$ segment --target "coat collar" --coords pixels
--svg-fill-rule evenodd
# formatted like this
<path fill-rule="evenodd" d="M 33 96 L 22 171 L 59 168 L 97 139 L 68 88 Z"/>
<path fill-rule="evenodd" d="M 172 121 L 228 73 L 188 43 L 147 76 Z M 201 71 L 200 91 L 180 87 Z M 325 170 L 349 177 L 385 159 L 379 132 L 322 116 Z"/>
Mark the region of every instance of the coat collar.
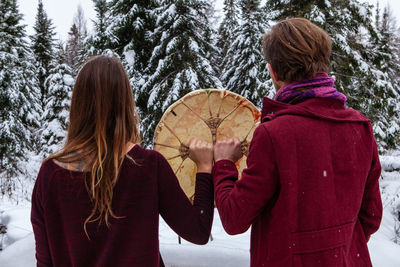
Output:
<path fill-rule="evenodd" d="M 261 115 L 261 122 L 269 121 L 279 116 L 287 114 L 294 115 L 317 118 L 340 122 L 367 122 L 370 120 L 351 108 L 346 108 L 339 100 L 331 98 L 312 98 L 294 105 L 276 101 L 266 97 L 263 97 L 263 105 Z"/>

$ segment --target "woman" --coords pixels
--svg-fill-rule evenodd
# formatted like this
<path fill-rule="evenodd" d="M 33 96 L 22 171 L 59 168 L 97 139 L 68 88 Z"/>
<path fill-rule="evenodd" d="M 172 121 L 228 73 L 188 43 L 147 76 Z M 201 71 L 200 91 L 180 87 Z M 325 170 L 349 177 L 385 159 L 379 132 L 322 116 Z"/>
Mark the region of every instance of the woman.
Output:
<path fill-rule="evenodd" d="M 164 266 L 159 253 L 158 233 L 159 213 L 178 235 L 193 243 L 204 244 L 208 242 L 213 216 L 213 190 L 211 172 L 213 154 L 211 145 L 194 139 L 189 142 L 189 156 L 197 165 L 196 191 L 193 206 L 179 186 L 176 176 L 162 155 L 154 151 L 139 147 L 138 118 L 131 88 L 126 72 L 118 59 L 107 56 L 97 56 L 88 61 L 81 70 L 76 80 L 71 101 L 69 125 L 66 144 L 60 152 L 50 156 L 42 165 L 33 191 L 31 217 L 36 243 L 37 266 Z"/>

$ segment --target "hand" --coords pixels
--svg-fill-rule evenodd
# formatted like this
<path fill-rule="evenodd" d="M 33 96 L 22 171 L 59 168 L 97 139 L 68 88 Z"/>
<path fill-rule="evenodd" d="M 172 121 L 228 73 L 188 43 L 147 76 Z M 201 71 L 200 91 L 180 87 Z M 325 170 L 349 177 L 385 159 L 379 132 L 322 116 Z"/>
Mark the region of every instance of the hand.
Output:
<path fill-rule="evenodd" d="M 189 158 L 193 160 L 196 163 L 197 167 L 197 172 L 200 172 L 211 173 L 212 166 L 213 162 L 213 145 L 207 142 L 203 141 L 193 138 L 192 137 L 189 141 L 188 145 L 189 149 Z"/>
<path fill-rule="evenodd" d="M 232 138 L 232 139 L 221 141 L 217 141 L 214 148 L 214 156 L 215 162 L 225 159 L 230 160 L 235 163 L 236 162 L 243 156 L 241 147 L 241 143 L 239 139 L 237 138 Z"/>

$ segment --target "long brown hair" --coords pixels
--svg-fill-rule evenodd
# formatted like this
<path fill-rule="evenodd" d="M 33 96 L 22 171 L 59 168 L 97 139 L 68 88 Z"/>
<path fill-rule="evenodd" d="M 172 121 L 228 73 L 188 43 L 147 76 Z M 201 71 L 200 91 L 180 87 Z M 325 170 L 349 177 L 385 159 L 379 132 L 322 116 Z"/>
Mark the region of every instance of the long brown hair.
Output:
<path fill-rule="evenodd" d="M 84 222 L 84 229 L 87 236 L 86 223 L 105 220 L 106 226 L 110 226 L 109 217 L 117 218 L 112 209 L 113 189 L 118 179 L 121 166 L 125 156 L 127 142 L 140 143 L 140 138 L 138 125 L 139 121 L 131 87 L 127 74 L 121 63 L 117 58 L 103 55 L 92 58 L 86 62 L 78 74 L 74 87 L 71 101 L 68 131 L 66 142 L 61 151 L 49 157 L 63 163 L 84 163 L 86 171 L 91 169 L 90 177 L 85 177 L 87 189 L 93 203 L 93 208 L 90 214 Z"/>

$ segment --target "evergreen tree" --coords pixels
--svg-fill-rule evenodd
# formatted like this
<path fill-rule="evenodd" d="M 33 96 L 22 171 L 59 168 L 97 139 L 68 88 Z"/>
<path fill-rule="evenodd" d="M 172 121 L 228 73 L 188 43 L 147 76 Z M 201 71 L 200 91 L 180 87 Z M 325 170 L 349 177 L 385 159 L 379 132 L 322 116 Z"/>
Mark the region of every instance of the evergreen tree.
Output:
<path fill-rule="evenodd" d="M 394 86 L 386 74 L 381 70 L 374 54 L 376 46 L 371 44 L 371 40 L 378 38 L 371 19 L 371 6 L 356 0 L 328 0 L 324 1 L 314 0 L 293 0 L 289 2 L 284 0 L 267 0 L 266 9 L 270 18 L 275 21 L 291 17 L 305 17 L 326 30 L 332 39 L 331 73 L 335 78 L 335 85 L 338 90 L 344 92 L 348 99 L 348 105 L 357 109 L 372 119 L 376 132 L 387 132 L 390 130 L 390 122 L 395 114 L 390 111 L 395 109 L 395 104 L 392 100 Z M 382 146 L 389 147 L 398 141 L 393 140 L 389 143 L 378 133 L 376 136 Z"/>
<path fill-rule="evenodd" d="M 400 66 L 397 64 L 399 60 L 399 56 L 397 52 L 398 47 L 399 43 L 398 34 L 398 30 L 396 21 L 392 13 L 389 5 L 384 8 L 384 10 L 382 14 L 381 23 L 377 25 L 377 31 L 380 36 L 379 41 L 379 51 L 382 51 L 385 55 L 383 62 L 379 66 L 382 71 L 388 73 L 390 79 L 394 80 L 398 77 L 398 73 L 400 69 Z"/>
<path fill-rule="evenodd" d="M 243 96 L 259 106 L 261 106 L 262 96 L 266 95 L 271 96 L 274 90 L 270 81 L 266 63 L 262 51 L 262 35 L 266 30 L 266 26 L 263 22 L 259 0 L 240 0 L 241 18 L 241 23 L 234 31 L 234 38 L 227 52 L 226 59 L 223 65 L 225 66 L 223 71 L 222 80 L 226 85 L 226 88 Z"/>
<path fill-rule="evenodd" d="M 55 45 L 55 50 L 54 54 L 53 65 L 58 64 L 58 65 L 62 64 L 66 64 L 67 56 L 64 43 L 62 40 L 57 40 L 56 44 Z"/>
<path fill-rule="evenodd" d="M 46 86 L 48 89 L 48 96 L 45 108 L 45 111 L 42 116 L 42 120 L 44 123 L 41 134 L 42 140 L 41 140 L 43 149 L 42 151 L 44 158 L 60 149 L 61 144 L 66 135 L 68 117 L 69 115 L 69 109 L 73 86 L 74 84 L 74 80 L 72 76 L 72 70 L 67 64 L 56 64 L 48 78 L 46 80 Z"/>
<path fill-rule="evenodd" d="M 154 46 L 152 42 L 148 37 L 149 33 L 154 31 L 155 23 L 157 19 L 152 11 L 159 5 L 158 0 L 112 0 L 109 4 L 109 22 L 106 31 L 106 35 L 109 40 L 107 44 L 108 49 L 107 54 L 111 54 L 118 55 L 125 67 L 130 78 L 132 87 L 136 96 L 136 103 L 141 114 L 147 114 L 147 94 L 140 94 L 141 88 L 145 82 L 147 76 L 145 72 L 151 56 Z"/>
<path fill-rule="evenodd" d="M 96 18 L 93 22 L 94 26 L 94 33 L 88 38 L 87 45 L 88 54 L 91 56 L 101 54 L 109 48 L 109 43 L 110 41 L 107 34 L 107 28 L 109 21 L 109 17 L 108 19 L 109 14 L 108 10 L 109 8 L 107 0 L 93 0 L 94 6 L 95 6 Z"/>
<path fill-rule="evenodd" d="M 219 69 L 224 73 L 227 69 L 223 67 L 226 66 L 228 62 L 232 61 L 232 55 L 227 54 L 229 48 L 232 44 L 234 40 L 234 34 L 236 29 L 239 25 L 239 12 L 237 0 L 224 0 L 224 9 L 223 7 L 224 14 L 224 18 L 219 27 L 218 34 L 218 38 L 217 45 L 221 51 L 221 59 L 219 62 Z M 227 84 L 222 84 L 225 86 Z"/>
<path fill-rule="evenodd" d="M 87 59 L 87 54 L 85 43 L 85 39 L 87 38 L 88 34 L 86 25 L 86 21 L 82 7 L 79 5 L 76 13 L 73 20 L 73 23 L 68 34 L 68 37 L 66 47 L 66 62 L 72 69 L 74 76 L 76 75 L 81 67 Z"/>
<path fill-rule="evenodd" d="M 207 20 L 208 20 L 211 26 L 213 26 L 218 25 L 219 17 L 216 11 L 215 5 L 216 5 L 217 0 L 209 0 L 208 8 L 206 8 L 205 12 Z"/>
<path fill-rule="evenodd" d="M 7 194 L 11 195 L 15 184 L 14 176 L 21 174 L 24 170 L 21 163 L 26 159 L 26 153 L 32 149 L 31 141 L 32 137 L 32 133 L 38 125 L 38 112 L 40 108 L 38 104 L 38 100 L 39 94 L 33 66 L 30 62 L 32 54 L 28 45 L 25 41 L 26 35 L 24 26 L 21 24 L 22 16 L 19 12 L 16 0 L 0 0 L 0 190 L 1 194 Z"/>
<path fill-rule="evenodd" d="M 87 37 L 88 33 L 87 28 L 87 23 L 82 6 L 79 4 L 77 8 L 77 11 L 75 15 L 73 20 L 73 24 L 75 24 L 77 28 L 78 32 L 82 39 L 83 40 Z"/>
<path fill-rule="evenodd" d="M 369 100 L 369 113 L 371 117 L 375 122 L 375 132 L 384 147 L 396 147 L 400 142 L 400 108 L 398 101 L 400 94 L 400 84 L 399 79 L 400 67 L 398 64 L 399 60 L 399 56 L 396 52 L 397 46 L 399 41 L 396 37 L 397 25 L 391 13 L 389 5 L 383 9 L 383 14 L 379 14 L 379 7 L 377 7 L 376 14 L 377 21 L 376 22 L 375 34 L 371 36 L 371 43 L 367 52 L 379 72 L 374 70 L 376 74 L 371 76 L 379 75 L 381 79 L 377 81 L 370 81 L 375 84 L 373 99 Z"/>
<path fill-rule="evenodd" d="M 377 0 L 376 3 L 375 21 L 375 26 L 377 30 L 380 26 L 380 21 L 381 13 L 380 9 L 379 0 Z"/>
<path fill-rule="evenodd" d="M 138 105 L 145 106 L 141 110 L 142 128 L 144 135 L 144 143 L 148 145 L 151 143 L 155 126 L 168 106 L 181 97 L 190 92 L 197 89 L 208 88 L 221 88 L 221 83 L 207 56 L 217 49 L 208 41 L 207 34 L 211 32 L 205 12 L 208 6 L 207 2 L 202 0 L 165 0 L 160 2 L 160 7 L 154 10 L 157 15 L 157 21 L 156 28 L 150 36 L 155 46 L 146 71 L 148 75 L 143 85 L 137 93 Z"/>
<path fill-rule="evenodd" d="M 395 33 L 394 39 L 393 41 L 395 45 L 394 47 L 394 51 L 396 55 L 396 57 L 394 61 L 399 67 L 400 65 L 400 27 L 398 27 Z M 400 70 L 399 70 L 396 75 L 396 79 L 400 84 Z"/>
<path fill-rule="evenodd" d="M 149 31 L 153 31 L 156 18 L 151 15 L 151 10 L 156 7 L 156 0 L 112 0 L 110 3 L 110 23 L 107 29 L 107 35 L 110 39 L 110 43 L 109 48 L 122 57 L 125 63 L 129 64 L 128 72 L 132 78 L 132 76 L 141 76 L 147 66 L 148 61 L 151 56 L 152 48 L 152 43 L 146 36 Z"/>
<path fill-rule="evenodd" d="M 42 0 L 38 0 L 38 5 L 36 19 L 35 24 L 33 28 L 35 30 L 35 34 L 31 36 L 32 48 L 34 54 L 35 60 L 35 66 L 38 79 L 39 83 L 40 93 L 40 102 L 43 108 L 45 104 L 44 104 L 47 97 L 47 89 L 44 84 L 47 77 L 49 73 L 50 67 L 51 62 L 53 58 L 54 32 L 54 28 L 51 20 L 48 18 L 43 6 Z"/>
<path fill-rule="evenodd" d="M 215 6 L 217 0 L 210 0 L 206 2 L 205 15 L 205 19 L 204 24 L 211 26 L 206 28 L 204 32 L 200 29 L 199 33 L 202 34 L 204 39 L 214 47 L 214 49 L 206 52 L 206 57 L 214 68 L 217 73 L 220 73 L 220 64 L 222 56 L 221 51 L 217 44 L 219 35 L 218 30 L 219 21 L 220 19 L 216 11 Z"/>
<path fill-rule="evenodd" d="M 79 62 L 80 48 L 80 36 L 78 32 L 78 29 L 75 23 L 71 26 L 69 33 L 68 31 L 68 35 L 66 49 L 66 62 L 73 70 L 74 74 L 77 74 L 81 63 Z"/>

